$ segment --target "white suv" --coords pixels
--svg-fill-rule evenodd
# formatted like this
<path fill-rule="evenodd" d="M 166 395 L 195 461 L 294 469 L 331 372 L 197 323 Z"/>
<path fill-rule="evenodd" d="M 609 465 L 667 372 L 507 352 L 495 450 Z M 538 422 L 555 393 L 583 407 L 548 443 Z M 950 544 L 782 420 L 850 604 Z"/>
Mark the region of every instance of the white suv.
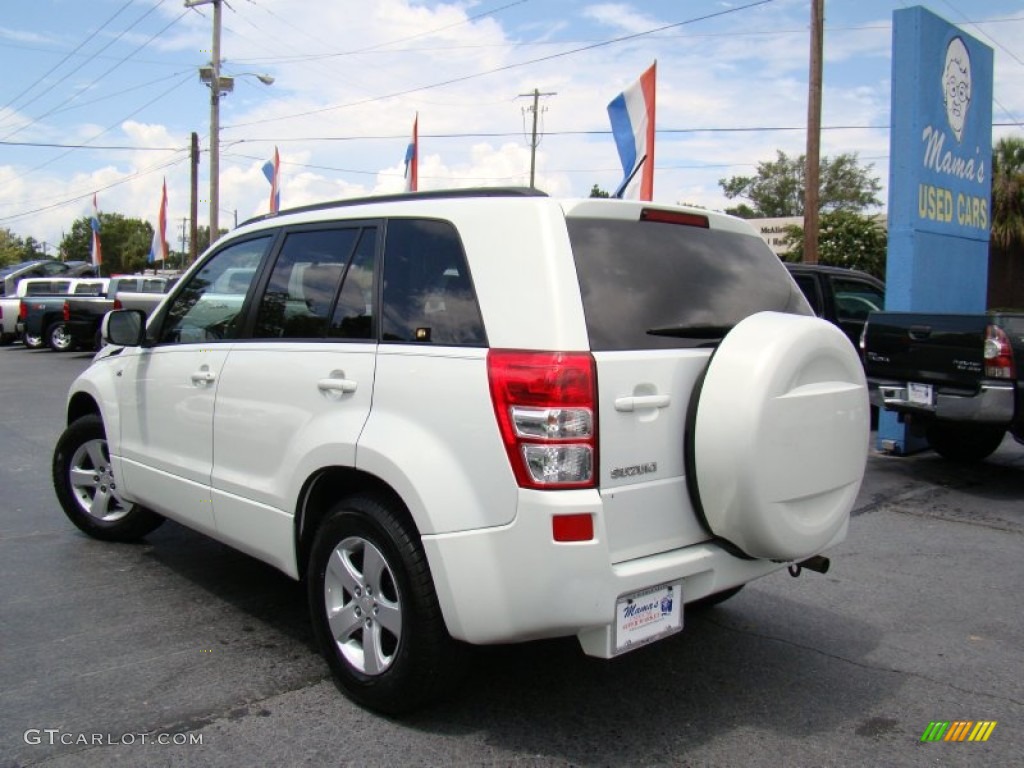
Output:
<path fill-rule="evenodd" d="M 54 452 L 53 480 L 64 511 L 84 532 L 107 541 L 139 538 L 170 517 L 306 581 L 314 630 L 339 684 L 356 702 L 394 714 L 433 699 L 457 679 L 465 646 L 575 635 L 586 653 L 608 659 L 682 629 L 684 603 L 719 601 L 750 581 L 788 565 L 824 569 L 822 551 L 843 539 L 866 462 L 869 406 L 860 361 L 843 332 L 814 316 L 786 270 L 753 229 L 740 220 L 701 210 L 614 200 L 557 200 L 526 190 L 463 190 L 348 201 L 299 209 L 249 222 L 215 244 L 180 281 L 147 323 L 133 310 L 109 313 L 103 326 L 107 346 L 71 387 L 66 428 Z"/>

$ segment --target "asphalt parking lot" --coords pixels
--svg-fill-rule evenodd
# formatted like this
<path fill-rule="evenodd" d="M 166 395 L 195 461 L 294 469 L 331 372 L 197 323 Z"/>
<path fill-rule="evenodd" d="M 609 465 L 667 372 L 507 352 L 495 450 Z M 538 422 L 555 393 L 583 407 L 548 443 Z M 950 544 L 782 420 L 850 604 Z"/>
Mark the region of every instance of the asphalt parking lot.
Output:
<path fill-rule="evenodd" d="M 831 572 L 792 578 L 784 571 L 755 583 L 719 608 L 687 616 L 684 633 L 611 662 L 584 657 L 574 639 L 483 649 L 460 697 L 397 722 L 363 711 L 340 696 L 315 650 L 301 586 L 268 567 L 170 522 L 137 546 L 91 541 L 66 521 L 50 488 L 49 465 L 68 385 L 90 355 L 28 351 L 16 346 L 0 348 L 0 494 L 0 766 L 283 765 L 428 766 L 1020 766 L 1024 752 L 1024 448 L 1007 439 L 994 457 L 975 467 L 957 467 L 928 452 L 904 459 L 872 454 L 847 541 L 833 552 Z M 986 742 L 920 741 L 932 721 L 996 721 Z"/>

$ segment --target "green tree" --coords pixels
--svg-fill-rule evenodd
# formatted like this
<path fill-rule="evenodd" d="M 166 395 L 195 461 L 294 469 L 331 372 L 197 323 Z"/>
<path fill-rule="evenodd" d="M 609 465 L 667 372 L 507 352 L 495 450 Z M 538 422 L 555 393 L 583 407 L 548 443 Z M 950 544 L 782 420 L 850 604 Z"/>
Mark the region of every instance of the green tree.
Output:
<path fill-rule="evenodd" d="M 822 214 L 820 219 L 819 240 L 819 264 L 862 270 L 884 280 L 887 248 L 887 231 L 875 218 L 846 210 L 836 210 Z M 803 262 L 804 233 L 801 226 L 791 225 L 786 228 L 785 242 L 789 249 L 785 261 Z"/>
<path fill-rule="evenodd" d="M 5 266 L 23 261 L 24 243 L 20 237 L 7 228 L 0 228 L 0 266 Z"/>
<path fill-rule="evenodd" d="M 591 198 L 609 198 L 610 194 L 606 191 L 599 187 L 599 185 L 595 183 L 592 187 L 589 196 Z"/>
<path fill-rule="evenodd" d="M 805 159 L 803 155 L 791 158 L 778 149 L 775 161 L 759 163 L 756 176 L 737 176 L 718 180 L 727 198 L 747 198 L 754 207 L 743 204 L 726 211 L 746 218 L 802 216 L 804 212 L 805 172 Z M 867 207 L 880 205 L 881 182 L 873 175 L 873 164 L 861 166 L 856 153 L 844 153 L 831 158 L 822 158 L 820 165 L 819 199 L 821 212 L 842 211 L 862 212 Z"/>
<path fill-rule="evenodd" d="M 992 167 L 992 212 L 991 235 L 995 244 L 1004 249 L 1010 249 L 1013 245 L 1024 246 L 1024 137 L 1005 137 L 998 140 L 993 150 Z"/>
<path fill-rule="evenodd" d="M 136 218 L 129 218 L 117 213 L 106 213 L 100 212 L 100 239 L 103 263 L 102 274 L 130 273 L 142 270 L 147 266 L 147 259 L 153 236 L 153 228 L 149 223 Z M 83 217 L 74 221 L 70 231 L 61 243 L 61 251 L 67 260 L 89 261 L 91 257 L 91 243 L 92 231 L 89 217 Z"/>
<path fill-rule="evenodd" d="M 7 228 L 0 228 L 0 266 L 22 262 L 49 258 L 41 244 L 32 237 L 22 238 Z"/>

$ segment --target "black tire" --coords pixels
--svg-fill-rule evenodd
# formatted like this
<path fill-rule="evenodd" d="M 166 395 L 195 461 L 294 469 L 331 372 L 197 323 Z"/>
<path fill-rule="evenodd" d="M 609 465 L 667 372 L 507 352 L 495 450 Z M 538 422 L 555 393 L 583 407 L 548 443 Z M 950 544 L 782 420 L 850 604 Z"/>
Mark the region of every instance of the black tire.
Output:
<path fill-rule="evenodd" d="M 939 455 L 949 460 L 964 463 L 971 463 L 981 461 L 993 453 L 1002 442 L 1006 432 L 1004 427 L 999 426 L 933 421 L 926 428 L 926 437 L 930 445 Z"/>
<path fill-rule="evenodd" d="M 390 715 L 407 713 L 452 691 L 465 673 L 465 647 L 451 638 L 446 629 L 427 562 L 418 535 L 392 503 L 374 496 L 358 495 L 342 501 L 322 520 L 314 539 L 307 570 L 307 589 L 314 634 L 341 690 L 359 705 Z M 372 655 L 366 655 L 366 644 L 372 645 Z"/>
<path fill-rule="evenodd" d="M 29 349 L 40 349 L 44 346 L 45 342 L 42 336 L 33 335 L 26 332 L 23 335 L 22 340 L 25 347 Z"/>
<path fill-rule="evenodd" d="M 67 517 L 82 531 L 95 538 L 108 541 L 133 541 L 143 537 L 157 528 L 165 519 L 150 510 L 120 499 L 110 470 L 109 453 L 102 421 L 98 415 L 87 415 L 69 425 L 58 440 L 53 456 L 52 475 L 55 492 Z"/>
<path fill-rule="evenodd" d="M 76 346 L 73 339 L 67 331 L 66 327 L 63 322 L 57 322 L 50 325 L 45 336 L 46 343 L 53 352 L 65 352 L 72 351 Z"/>
<path fill-rule="evenodd" d="M 724 602 L 737 594 L 742 590 L 744 585 L 741 585 L 710 595 L 687 604 L 685 608 L 693 610 L 705 610 Z"/>

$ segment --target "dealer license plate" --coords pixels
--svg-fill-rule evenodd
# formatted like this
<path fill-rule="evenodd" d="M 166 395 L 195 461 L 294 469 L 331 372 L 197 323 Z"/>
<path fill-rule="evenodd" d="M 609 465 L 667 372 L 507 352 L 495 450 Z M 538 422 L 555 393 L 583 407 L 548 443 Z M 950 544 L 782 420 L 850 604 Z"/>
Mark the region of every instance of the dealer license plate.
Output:
<path fill-rule="evenodd" d="M 908 402 L 915 404 L 930 406 L 934 404 L 933 385 L 908 382 L 907 397 Z"/>
<path fill-rule="evenodd" d="M 651 588 L 620 597 L 616 604 L 616 654 L 628 651 L 680 631 L 683 625 L 683 605 L 682 582 L 669 584 Z"/>

